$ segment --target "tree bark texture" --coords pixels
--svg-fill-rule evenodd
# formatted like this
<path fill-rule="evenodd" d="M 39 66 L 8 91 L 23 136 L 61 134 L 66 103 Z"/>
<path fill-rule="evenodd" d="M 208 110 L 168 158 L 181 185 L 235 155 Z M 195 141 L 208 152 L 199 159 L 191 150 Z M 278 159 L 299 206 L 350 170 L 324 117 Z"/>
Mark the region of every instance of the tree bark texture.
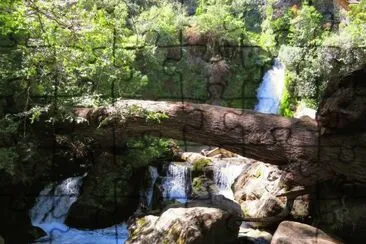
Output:
<path fill-rule="evenodd" d="M 289 119 L 276 115 L 266 114 L 245 110 L 202 104 L 196 104 L 156 101 L 128 100 L 119 100 L 112 106 L 96 108 L 76 108 L 74 112 L 81 122 L 60 123 L 55 125 L 57 133 L 75 133 L 94 137 L 103 147 L 121 147 L 126 137 L 134 137 L 148 134 L 154 136 L 185 140 L 213 146 L 221 147 L 244 156 L 272 164 L 281 165 L 286 172 L 284 179 L 303 185 L 313 185 L 319 180 L 325 180 L 336 175 L 344 175 L 348 179 L 366 182 L 366 137 L 366 133 L 328 134 L 321 135 L 321 130 L 316 121 L 306 117 L 302 119 Z"/>

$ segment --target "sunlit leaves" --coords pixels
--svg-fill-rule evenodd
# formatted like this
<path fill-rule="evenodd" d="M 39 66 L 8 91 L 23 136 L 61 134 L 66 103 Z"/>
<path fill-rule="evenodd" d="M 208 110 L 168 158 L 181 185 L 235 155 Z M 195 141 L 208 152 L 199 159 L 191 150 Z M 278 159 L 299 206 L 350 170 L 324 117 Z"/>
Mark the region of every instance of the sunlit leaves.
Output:
<path fill-rule="evenodd" d="M 185 26 L 184 14 L 183 10 L 179 4 L 171 3 L 163 1 L 159 6 L 153 6 L 146 11 L 142 11 L 140 15 L 136 18 L 134 26 L 136 30 L 136 34 L 142 36 L 148 44 L 168 45 L 179 44 L 179 31 Z"/>
<path fill-rule="evenodd" d="M 201 5 L 200 13 L 193 18 L 192 25 L 196 27 L 198 31 L 205 35 L 209 39 L 211 39 L 211 43 L 217 42 L 222 43 L 225 41 L 231 42 L 233 44 L 239 44 L 244 35 L 246 31 L 245 22 L 244 18 L 240 18 L 243 16 L 238 16 L 234 15 L 233 10 L 230 5 L 226 4 L 224 0 L 213 5 L 209 0 L 207 3 Z"/>

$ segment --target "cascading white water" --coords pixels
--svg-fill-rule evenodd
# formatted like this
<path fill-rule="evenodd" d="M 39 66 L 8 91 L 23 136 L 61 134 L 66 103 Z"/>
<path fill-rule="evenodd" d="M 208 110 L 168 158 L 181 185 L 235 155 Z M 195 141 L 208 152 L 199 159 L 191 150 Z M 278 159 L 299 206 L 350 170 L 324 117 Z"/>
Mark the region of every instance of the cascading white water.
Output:
<path fill-rule="evenodd" d="M 150 176 L 150 185 L 145 194 L 147 201 L 148 207 L 152 206 L 151 205 L 153 195 L 154 185 L 159 175 L 156 167 L 150 166 L 148 168 Z"/>
<path fill-rule="evenodd" d="M 282 97 L 284 87 L 285 75 L 285 69 L 284 65 L 280 63 L 279 59 L 275 59 L 272 69 L 266 72 L 263 78 L 262 82 L 257 90 L 257 94 L 258 102 L 254 109 L 254 110 L 258 112 L 267 113 L 278 114 L 279 110 L 280 101 Z"/>
<path fill-rule="evenodd" d="M 34 207 L 30 211 L 31 220 L 33 225 L 41 227 L 46 223 L 63 223 L 67 215 L 67 213 L 71 205 L 76 201 L 79 194 L 79 189 L 81 185 L 83 177 L 75 177 L 73 178 L 68 178 L 58 185 L 51 184 L 41 191 L 37 199 Z"/>
<path fill-rule="evenodd" d="M 215 183 L 217 186 L 219 190 L 218 194 L 220 194 L 224 196 L 229 199 L 234 199 L 234 196 L 231 187 L 235 180 L 243 171 L 247 166 L 244 164 L 235 164 L 228 162 L 224 163 L 220 163 L 218 162 L 214 164 L 214 177 Z"/>
<path fill-rule="evenodd" d="M 35 205 L 30 211 L 31 220 L 33 225 L 42 228 L 48 235 L 39 239 L 35 243 L 71 244 L 77 243 L 80 244 L 92 244 L 90 243 L 107 244 L 124 243 L 128 237 L 128 233 L 126 225 L 122 224 L 103 229 L 88 231 L 71 228 L 65 225 L 64 222 L 70 207 L 77 199 L 82 181 L 83 177 L 73 177 L 65 180 L 58 185 L 51 184 L 44 189 L 37 198 Z"/>
<path fill-rule="evenodd" d="M 164 188 L 163 196 L 164 198 L 169 199 L 174 199 L 180 202 L 185 203 L 187 200 L 187 194 L 191 184 L 191 174 L 190 167 L 187 165 L 175 163 L 171 163 L 168 167 L 167 175 L 166 179 L 163 184 L 163 190 Z"/>

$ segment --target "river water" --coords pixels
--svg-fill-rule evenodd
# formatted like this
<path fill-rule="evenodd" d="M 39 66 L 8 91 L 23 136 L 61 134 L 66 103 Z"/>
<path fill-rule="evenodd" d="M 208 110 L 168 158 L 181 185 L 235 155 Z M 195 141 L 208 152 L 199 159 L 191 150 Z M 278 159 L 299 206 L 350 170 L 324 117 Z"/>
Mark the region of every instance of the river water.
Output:
<path fill-rule="evenodd" d="M 214 180 L 219 190 L 219 193 L 227 198 L 233 200 L 234 198 L 233 192 L 231 189 L 231 187 L 235 180 L 243 171 L 247 166 L 244 164 L 236 164 L 228 162 L 214 162 Z"/>
<path fill-rule="evenodd" d="M 76 201 L 79 194 L 79 190 L 82 183 L 83 177 L 72 177 L 65 180 L 58 184 L 51 184 L 41 191 L 34 206 L 30 211 L 32 225 L 42 228 L 48 235 L 45 237 L 38 239 L 35 243 L 69 244 L 106 244 L 123 243 L 127 240 L 128 236 L 127 228 L 125 224 L 118 225 L 103 229 L 89 231 L 87 230 L 80 230 L 68 227 L 64 223 L 70 206 Z"/>

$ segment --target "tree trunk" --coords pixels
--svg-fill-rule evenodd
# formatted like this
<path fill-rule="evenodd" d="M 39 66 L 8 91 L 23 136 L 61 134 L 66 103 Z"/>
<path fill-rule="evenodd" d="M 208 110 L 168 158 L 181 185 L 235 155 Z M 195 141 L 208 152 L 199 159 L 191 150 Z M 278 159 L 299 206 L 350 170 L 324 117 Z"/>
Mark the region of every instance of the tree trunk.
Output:
<path fill-rule="evenodd" d="M 321 127 L 324 128 L 324 132 L 329 133 L 336 133 L 352 131 L 366 131 L 366 84 L 365 80 L 366 74 L 366 66 L 362 69 L 358 70 L 339 78 L 332 79 L 325 90 L 318 110 L 317 117 Z"/>
<path fill-rule="evenodd" d="M 366 154 L 365 146 L 366 134 L 327 134 L 320 137 L 320 129 L 315 121 L 310 119 L 289 119 L 277 115 L 265 114 L 249 111 L 203 104 L 174 103 L 164 102 L 133 100 L 119 100 L 113 106 L 96 108 L 76 108 L 74 112 L 79 119 L 79 123 L 73 122 L 65 122 L 54 125 L 57 133 L 73 133 L 92 136 L 104 147 L 121 147 L 125 138 L 148 134 L 154 136 L 185 140 L 213 146 L 218 146 L 247 157 L 273 164 L 280 165 L 289 173 L 284 175 L 284 179 L 303 185 L 311 185 L 320 180 L 324 180 L 339 174 L 345 175 L 349 179 L 356 179 L 366 183 L 366 174 L 364 174 Z"/>

